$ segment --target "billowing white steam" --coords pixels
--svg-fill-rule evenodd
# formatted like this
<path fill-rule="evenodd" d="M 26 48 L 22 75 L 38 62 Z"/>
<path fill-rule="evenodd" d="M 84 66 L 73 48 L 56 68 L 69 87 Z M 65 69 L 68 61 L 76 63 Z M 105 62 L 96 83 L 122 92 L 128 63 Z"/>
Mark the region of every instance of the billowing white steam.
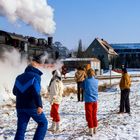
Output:
<path fill-rule="evenodd" d="M 5 50 L 1 56 L 0 59 L 0 105 L 8 103 L 10 103 L 11 99 L 15 99 L 15 98 L 12 93 L 13 86 L 15 81 L 15 79 L 19 74 L 23 73 L 25 69 L 28 64 L 28 60 L 26 58 L 21 60 L 21 56 L 19 52 L 17 50 L 13 49 L 14 50 L 8 50 L 10 51 Z M 46 65 L 45 64 L 43 68 L 42 65 L 39 69 L 43 72 L 43 74 L 41 78 L 41 84 L 42 90 L 46 92 L 47 91 L 47 87 L 52 77 L 52 76 L 51 72 L 55 69 L 60 69 L 62 65 L 62 63 L 60 62 L 56 62 L 58 63 L 54 64 L 54 67 L 49 67 Z M 47 59 L 48 55 L 46 54 L 41 58 L 43 59 Z"/>
<path fill-rule="evenodd" d="M 33 28 L 41 33 L 46 34 L 50 34 L 54 33 L 55 29 L 55 23 L 53 19 L 53 9 L 47 4 L 47 0 L 1 0 L 0 3 L 0 15 L 5 16 L 12 22 L 16 22 L 19 19 L 28 24 L 32 26 L 33 26 Z"/>
<path fill-rule="evenodd" d="M 5 51 L 2 56 L 4 57 L 2 58 L 0 58 L 0 87 L 0 104 L 7 103 L 7 101 L 12 100 L 10 99 L 15 97 L 12 95 L 12 91 L 13 85 L 15 81 L 16 76 L 24 71 L 24 70 L 27 65 L 27 64 L 26 60 L 22 61 L 21 62 L 20 54 L 14 49 L 11 51 Z"/>

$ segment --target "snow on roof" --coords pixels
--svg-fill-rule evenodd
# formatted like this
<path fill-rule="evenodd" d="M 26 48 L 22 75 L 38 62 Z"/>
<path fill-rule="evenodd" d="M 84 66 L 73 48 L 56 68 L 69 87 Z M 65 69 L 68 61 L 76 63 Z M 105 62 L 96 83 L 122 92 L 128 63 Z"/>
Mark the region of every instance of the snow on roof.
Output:
<path fill-rule="evenodd" d="M 117 54 L 114 50 L 111 45 L 107 43 L 108 42 L 102 39 L 96 38 L 102 47 L 110 54 L 117 55 Z"/>
<path fill-rule="evenodd" d="M 61 61 L 99 61 L 99 59 L 95 58 L 69 58 L 65 59 L 61 59 Z"/>

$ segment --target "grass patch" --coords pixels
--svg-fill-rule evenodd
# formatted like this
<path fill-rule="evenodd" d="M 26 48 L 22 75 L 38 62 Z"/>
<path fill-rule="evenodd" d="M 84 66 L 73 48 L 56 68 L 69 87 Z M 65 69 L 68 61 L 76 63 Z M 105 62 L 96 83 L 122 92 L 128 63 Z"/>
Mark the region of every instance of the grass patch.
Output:
<path fill-rule="evenodd" d="M 63 97 L 68 96 L 72 93 L 77 94 L 77 89 L 74 88 L 76 87 L 67 87 L 64 89 L 63 96 Z"/>
<path fill-rule="evenodd" d="M 109 85 L 105 83 L 102 85 L 98 86 L 98 92 L 102 92 L 106 90 L 108 87 L 109 89 Z"/>

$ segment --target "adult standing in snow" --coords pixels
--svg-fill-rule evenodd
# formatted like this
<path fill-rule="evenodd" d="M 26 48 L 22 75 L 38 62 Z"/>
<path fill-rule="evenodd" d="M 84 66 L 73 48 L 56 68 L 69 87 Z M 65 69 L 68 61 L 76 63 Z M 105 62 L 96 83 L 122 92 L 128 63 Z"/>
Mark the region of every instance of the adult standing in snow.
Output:
<path fill-rule="evenodd" d="M 84 70 L 84 69 L 81 68 L 83 67 L 79 67 L 77 70 L 77 72 L 75 74 L 75 79 L 77 83 L 77 96 L 78 102 L 81 101 L 83 101 L 83 93 L 82 84 L 85 78 L 86 78 L 86 74 Z"/>
<path fill-rule="evenodd" d="M 96 134 L 97 122 L 97 108 L 98 92 L 98 80 L 94 78 L 95 74 L 94 70 L 91 67 L 87 72 L 87 78 L 84 80 L 83 85 L 84 94 L 85 106 L 86 121 L 87 121 L 89 129 L 89 135 L 91 135 L 92 136 L 95 132 Z"/>
<path fill-rule="evenodd" d="M 41 63 L 41 59 L 40 56 L 35 56 L 31 62 L 31 65 L 27 66 L 24 73 L 18 76 L 17 77 L 14 85 L 13 92 L 13 93 L 16 97 L 16 107 L 18 120 L 17 123 L 17 131 L 15 136 L 15 140 L 24 140 L 26 128 L 31 117 L 38 125 L 33 140 L 43 140 L 45 136 L 47 129 L 48 122 L 43 112 L 42 102 L 40 93 L 41 87 L 40 85 L 42 72 L 37 68 L 39 68 Z"/>
<path fill-rule="evenodd" d="M 64 75 L 65 80 L 66 78 L 67 68 L 64 64 L 62 67 L 62 73 L 61 71 L 62 75 Z"/>
<path fill-rule="evenodd" d="M 119 86 L 120 86 L 121 92 L 120 105 L 120 109 L 119 113 L 124 113 L 125 110 L 127 114 L 128 112 L 130 115 L 130 110 L 129 95 L 130 91 L 131 81 L 130 77 L 127 72 L 127 69 L 126 68 L 122 68 L 122 75 Z"/>
<path fill-rule="evenodd" d="M 50 99 L 51 108 L 50 115 L 52 118 L 52 124 L 50 128 L 48 129 L 51 131 L 55 132 L 59 132 L 60 130 L 60 119 L 59 110 L 59 106 L 62 100 L 63 88 L 63 86 L 61 74 L 59 70 L 55 70 L 52 72 L 53 76 L 50 82 L 48 90 L 48 94 Z"/>

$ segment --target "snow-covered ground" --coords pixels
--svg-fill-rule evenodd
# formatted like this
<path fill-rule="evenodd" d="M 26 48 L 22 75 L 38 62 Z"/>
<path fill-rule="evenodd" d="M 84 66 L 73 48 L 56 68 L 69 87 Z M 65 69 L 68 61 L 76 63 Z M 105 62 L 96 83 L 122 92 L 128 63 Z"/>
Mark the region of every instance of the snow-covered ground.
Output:
<path fill-rule="evenodd" d="M 105 92 L 99 92 L 98 111 L 98 127 L 97 134 L 96 134 L 92 137 L 86 135 L 86 133 L 88 129 L 87 124 L 85 119 L 84 102 L 77 102 L 77 96 L 71 92 L 70 96 L 66 97 L 63 98 L 63 101 L 60 107 L 61 123 L 61 128 L 62 132 L 57 134 L 52 134 L 51 132 L 47 132 L 45 139 L 46 140 L 140 140 L 140 89 L 139 91 L 140 83 L 139 78 L 136 79 L 133 79 L 130 96 L 131 106 L 131 117 L 127 114 L 117 114 L 118 110 L 119 112 L 119 107 L 120 93 L 118 85 L 113 87 Z M 0 123 L 0 140 L 13 140 L 16 130 L 16 119 L 17 121 L 15 107 L 14 108 L 13 104 L 9 103 L 9 105 L 3 106 L 1 106 L 0 111 L 1 116 Z M 28 126 L 26 134 L 26 139 L 28 140 L 32 140 L 32 139 L 36 126 L 35 121 L 31 120 Z M 47 99 L 43 99 L 44 107 L 44 111 L 48 120 L 49 124 L 50 127 L 51 124 L 51 120 L 49 115 L 50 109 L 50 105 Z M 70 84 L 66 86 L 74 86 Z"/>
<path fill-rule="evenodd" d="M 120 79 L 115 80 L 111 80 L 112 84 L 117 83 L 114 87 L 108 89 L 104 92 L 99 92 L 98 111 L 98 127 L 97 134 L 92 137 L 86 136 L 87 128 L 87 124 L 85 119 L 84 102 L 77 102 L 77 95 L 72 93 L 68 96 L 63 98 L 62 103 L 60 107 L 61 123 L 61 129 L 62 129 L 61 133 L 55 134 L 50 133 L 52 132 L 47 132 L 45 140 L 100 140 L 140 140 L 140 89 L 139 91 L 140 83 L 140 78 L 132 78 L 132 84 L 130 96 L 131 106 L 131 117 L 127 114 L 116 114 L 119 110 L 120 94 L 118 83 Z M 14 102 L 15 98 L 12 94 L 12 88 L 14 83 L 15 77 L 19 74 L 23 72 L 27 64 L 27 61 L 20 62 L 20 56 L 14 51 L 5 53 L 5 59 L 0 62 L 1 69 L 0 70 L 1 75 L 0 82 L 0 140 L 13 140 L 16 130 L 16 126 L 17 120 L 15 106 Z M 51 77 L 51 70 L 47 70 L 43 69 L 42 84 L 43 92 L 46 92 L 46 89 Z M 35 122 L 31 119 L 27 129 L 26 136 L 26 140 L 32 140 L 35 130 L 36 126 Z M 48 125 L 51 126 L 51 119 L 49 115 L 50 109 L 50 105 L 46 98 L 43 98 L 44 109 L 44 113 L 45 113 L 48 120 Z M 98 85 L 105 84 L 109 84 L 110 80 L 101 80 Z M 65 87 L 76 87 L 76 83 L 67 83 Z M 129 69 L 130 74 L 138 74 L 139 69 L 135 71 Z M 67 75 L 74 76 L 75 72 L 72 72 Z M 115 72 L 111 74 L 116 74 Z"/>

